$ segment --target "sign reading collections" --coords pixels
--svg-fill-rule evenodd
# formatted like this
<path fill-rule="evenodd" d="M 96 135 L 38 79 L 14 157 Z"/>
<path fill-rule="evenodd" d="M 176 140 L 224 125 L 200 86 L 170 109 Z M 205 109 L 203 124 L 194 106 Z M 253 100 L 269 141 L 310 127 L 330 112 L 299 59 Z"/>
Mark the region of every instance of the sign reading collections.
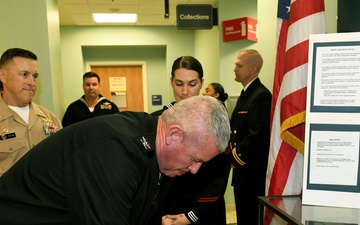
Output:
<path fill-rule="evenodd" d="M 213 10 L 212 5 L 208 4 L 179 4 L 176 9 L 177 11 L 177 28 L 180 29 L 186 30 L 205 29 L 212 29 L 213 25 Z"/>

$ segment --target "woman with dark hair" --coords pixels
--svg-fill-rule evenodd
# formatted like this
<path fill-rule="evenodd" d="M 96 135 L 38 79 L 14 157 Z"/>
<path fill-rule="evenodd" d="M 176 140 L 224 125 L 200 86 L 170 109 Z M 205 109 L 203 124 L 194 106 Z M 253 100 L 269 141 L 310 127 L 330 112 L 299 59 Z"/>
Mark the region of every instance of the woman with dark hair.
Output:
<path fill-rule="evenodd" d="M 228 96 L 228 95 L 225 91 L 222 85 L 218 83 L 210 83 L 205 89 L 203 93 L 204 96 L 210 96 L 214 97 L 220 101 L 225 105 L 225 101 L 227 100 Z"/>
<path fill-rule="evenodd" d="M 192 96 L 195 96 L 199 95 L 200 90 L 203 86 L 203 71 L 201 63 L 195 58 L 191 56 L 181 56 L 174 61 L 172 67 L 170 80 L 174 95 L 175 101 L 168 104 L 163 107 L 163 109 L 151 113 L 151 115 L 161 115 L 163 111 L 173 106 L 175 103 Z"/>
<path fill-rule="evenodd" d="M 224 152 L 207 162 L 203 162 L 197 174 L 188 172 L 179 177 L 165 177 L 163 189 L 160 193 L 161 203 L 161 208 L 156 219 L 150 225 L 170 224 L 174 223 L 178 224 L 219 225 L 226 225 L 226 212 L 224 196 L 231 167 L 228 155 L 229 151 Z M 175 101 L 165 106 L 161 109 L 150 115 L 161 115 L 161 113 L 182 100 L 190 97 L 199 95 L 201 89 L 203 85 L 203 71 L 202 66 L 198 60 L 191 56 L 181 56 L 174 61 L 172 68 L 170 79 Z"/>

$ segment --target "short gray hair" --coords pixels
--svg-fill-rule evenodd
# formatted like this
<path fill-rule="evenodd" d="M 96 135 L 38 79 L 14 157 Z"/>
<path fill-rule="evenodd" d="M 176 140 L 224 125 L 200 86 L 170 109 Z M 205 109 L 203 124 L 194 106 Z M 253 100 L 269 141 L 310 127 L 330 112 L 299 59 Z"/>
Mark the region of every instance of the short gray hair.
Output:
<path fill-rule="evenodd" d="M 207 142 L 212 139 L 220 153 L 224 152 L 228 145 L 230 136 L 230 124 L 228 115 L 226 110 L 222 103 L 215 98 L 208 96 L 194 96 L 180 101 L 170 108 L 162 113 L 162 120 L 166 125 L 175 124 L 179 125 L 183 128 L 185 135 L 185 142 L 189 144 L 195 144 L 201 147 L 205 147 Z"/>

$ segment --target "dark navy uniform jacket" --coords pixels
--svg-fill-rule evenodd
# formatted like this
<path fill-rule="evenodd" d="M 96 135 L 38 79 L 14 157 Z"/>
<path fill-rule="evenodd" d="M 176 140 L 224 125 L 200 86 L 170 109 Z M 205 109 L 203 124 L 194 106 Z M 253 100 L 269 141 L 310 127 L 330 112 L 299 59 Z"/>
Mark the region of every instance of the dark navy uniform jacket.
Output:
<path fill-rule="evenodd" d="M 148 225 L 154 225 L 161 224 L 159 216 L 160 217 L 167 214 L 174 215 L 184 213 L 185 215 L 191 223 L 201 225 L 226 225 L 226 210 L 224 196 L 228 181 L 229 174 L 231 167 L 229 151 L 225 151 L 207 162 L 203 163 L 197 174 L 192 174 L 189 172 L 181 176 L 164 178 L 164 185 L 161 192 L 161 206 L 157 215 L 158 219 L 154 218 L 154 222 Z M 176 102 L 173 102 L 165 106 L 161 109 L 150 114 L 152 115 L 161 115 L 162 112 L 173 106 Z"/>
<path fill-rule="evenodd" d="M 89 109 L 85 99 L 85 95 L 84 94 L 81 98 L 75 101 L 69 105 L 65 112 L 62 122 L 63 127 L 65 127 L 74 123 L 84 120 L 96 117 L 115 113 L 119 112 L 118 106 L 114 103 L 107 99 L 101 95 L 99 95 L 99 99 L 97 103 L 94 108 L 94 111 L 92 112 L 91 113 Z"/>
<path fill-rule="evenodd" d="M 232 163 L 235 167 L 233 170 L 232 186 L 249 191 L 256 192 L 258 188 L 265 192 L 265 180 L 268 157 L 270 138 L 270 126 L 271 94 L 265 86 L 261 83 L 259 78 L 256 78 L 249 86 L 245 92 L 241 94 L 233 111 L 231 119 L 231 134 L 230 143 L 232 150 Z"/>
<path fill-rule="evenodd" d="M 8 225 L 13 224 L 23 225 L 32 224 L 40 225 L 59 224 L 63 225 L 102 224 L 140 225 L 146 224 L 148 219 L 156 208 L 159 185 L 159 171 L 155 153 L 155 143 L 157 123 L 157 117 L 153 117 L 145 113 L 123 112 L 76 123 L 60 131 L 46 139 L 31 150 L 0 178 L 0 224 Z"/>

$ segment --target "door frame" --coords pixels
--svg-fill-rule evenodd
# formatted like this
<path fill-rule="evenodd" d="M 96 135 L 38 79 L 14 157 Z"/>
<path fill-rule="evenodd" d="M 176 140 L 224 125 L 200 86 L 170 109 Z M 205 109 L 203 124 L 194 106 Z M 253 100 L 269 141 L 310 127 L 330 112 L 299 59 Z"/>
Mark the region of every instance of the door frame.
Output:
<path fill-rule="evenodd" d="M 146 61 L 86 61 L 86 70 L 89 71 L 91 70 L 91 66 L 140 66 L 142 67 L 143 95 L 143 103 L 144 111 L 146 112 L 148 111 L 148 107 L 147 88 L 147 84 L 146 65 Z"/>

